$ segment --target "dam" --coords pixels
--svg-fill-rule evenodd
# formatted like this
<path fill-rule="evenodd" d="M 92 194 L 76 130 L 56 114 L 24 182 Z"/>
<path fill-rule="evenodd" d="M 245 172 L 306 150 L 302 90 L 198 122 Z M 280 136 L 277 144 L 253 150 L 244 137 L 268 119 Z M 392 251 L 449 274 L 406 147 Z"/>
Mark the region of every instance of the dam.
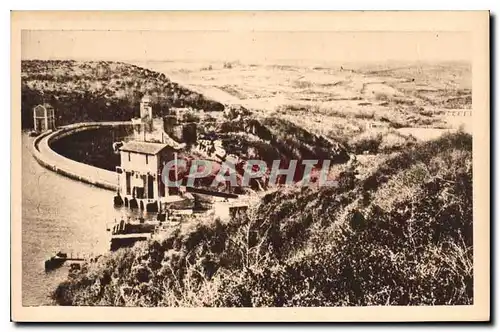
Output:
<path fill-rule="evenodd" d="M 117 178 L 116 172 L 73 160 L 58 153 L 51 147 L 56 141 L 70 135 L 76 134 L 83 131 L 93 130 L 103 128 L 113 128 L 126 126 L 131 127 L 133 122 L 127 121 L 119 122 L 97 122 L 81 123 L 65 126 L 53 131 L 46 132 L 35 138 L 32 145 L 32 150 L 33 156 L 38 163 L 48 169 L 67 177 L 105 189 L 115 191 L 118 189 Z"/>
<path fill-rule="evenodd" d="M 120 217 L 125 212 L 112 206 L 112 198 L 117 188 L 117 173 L 111 170 L 115 160 L 111 160 L 107 165 L 89 155 L 96 152 L 95 144 L 112 150 L 112 146 L 107 144 L 111 138 L 121 139 L 117 133 L 123 132 L 132 133 L 132 124 L 129 120 L 120 122 L 88 122 L 62 126 L 55 130 L 49 130 L 32 139 L 26 132 L 22 136 L 23 149 L 22 156 L 22 190 L 31 194 L 22 196 L 22 239 L 23 247 L 22 258 L 23 278 L 22 282 L 23 292 L 23 305 L 32 305 L 51 304 L 49 294 L 67 275 L 66 268 L 51 270 L 48 274 L 43 263 L 49 254 L 59 251 L 68 252 L 75 251 L 85 253 L 91 256 L 97 256 L 108 252 L 110 247 L 109 237 L 106 226 L 110 221 Z M 101 154 L 103 159 L 113 159 L 109 152 Z"/>

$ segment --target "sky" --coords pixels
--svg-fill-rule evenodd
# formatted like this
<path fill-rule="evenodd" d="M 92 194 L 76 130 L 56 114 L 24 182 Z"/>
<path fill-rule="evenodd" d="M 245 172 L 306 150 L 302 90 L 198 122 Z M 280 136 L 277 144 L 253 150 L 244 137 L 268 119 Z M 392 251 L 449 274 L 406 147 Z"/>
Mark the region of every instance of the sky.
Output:
<path fill-rule="evenodd" d="M 88 60 L 141 61 L 183 60 L 234 61 L 252 62 L 282 60 L 304 60 L 322 62 L 335 62 L 339 61 L 362 62 L 395 60 L 400 61 L 470 61 L 472 47 L 469 33 L 461 32 L 368 32 L 298 31 L 294 32 L 282 31 L 120 31 L 88 31 L 67 30 L 63 31 L 31 30 L 22 30 L 22 59 L 65 59 Z"/>

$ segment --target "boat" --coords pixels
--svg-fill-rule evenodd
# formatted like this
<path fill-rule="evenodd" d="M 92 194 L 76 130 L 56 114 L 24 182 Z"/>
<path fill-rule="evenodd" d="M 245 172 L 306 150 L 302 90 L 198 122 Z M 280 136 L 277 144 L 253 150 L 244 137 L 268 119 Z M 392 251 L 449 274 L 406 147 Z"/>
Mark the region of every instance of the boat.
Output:
<path fill-rule="evenodd" d="M 63 258 L 67 258 L 68 256 L 67 254 L 60 251 L 59 252 L 55 254 L 55 257 Z"/>
<path fill-rule="evenodd" d="M 61 266 L 62 266 L 67 259 L 67 254 L 60 251 L 59 252 L 48 258 L 45 262 L 44 267 L 45 265 L 45 270 L 46 272 L 60 267 Z"/>
<path fill-rule="evenodd" d="M 44 265 L 46 273 L 47 272 L 55 269 L 61 267 L 64 263 L 68 261 L 73 263 L 77 262 L 81 262 L 85 260 L 84 258 L 80 257 L 68 257 L 68 254 L 61 251 L 57 252 L 57 253 L 45 260 Z"/>

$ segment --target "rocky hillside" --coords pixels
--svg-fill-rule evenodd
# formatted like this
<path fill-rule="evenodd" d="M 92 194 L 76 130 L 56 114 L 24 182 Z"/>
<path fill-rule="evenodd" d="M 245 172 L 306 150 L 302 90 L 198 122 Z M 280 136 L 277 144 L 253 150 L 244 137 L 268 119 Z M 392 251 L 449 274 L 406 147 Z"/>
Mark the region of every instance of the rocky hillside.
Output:
<path fill-rule="evenodd" d="M 348 168 L 340 174 L 339 188 L 286 188 L 267 194 L 247 217 L 234 219 L 227 223 L 209 219 L 184 224 L 180 228 L 129 249 L 121 249 L 85 266 L 82 270 L 73 272 L 53 293 L 54 302 L 61 305 L 165 306 L 344 306 L 385 305 L 456 305 L 473 303 L 472 200 L 472 136 L 457 132 L 392 155 L 363 177 L 358 177 Z"/>

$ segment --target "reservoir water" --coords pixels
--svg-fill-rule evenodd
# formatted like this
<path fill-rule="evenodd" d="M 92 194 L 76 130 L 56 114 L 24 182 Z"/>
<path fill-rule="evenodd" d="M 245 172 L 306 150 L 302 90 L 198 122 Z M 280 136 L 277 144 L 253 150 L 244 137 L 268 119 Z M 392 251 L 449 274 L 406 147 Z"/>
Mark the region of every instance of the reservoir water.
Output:
<path fill-rule="evenodd" d="M 33 139 L 24 133 L 22 139 L 22 273 L 22 301 L 24 306 L 43 305 L 50 305 L 51 301 L 49 297 L 50 292 L 54 290 L 58 283 L 65 279 L 67 275 L 67 268 L 62 268 L 45 274 L 44 259 L 58 251 L 91 254 L 97 255 L 108 251 L 109 244 L 106 232 L 106 225 L 121 214 L 112 207 L 114 192 L 101 189 L 79 182 L 70 179 L 48 170 L 39 165 L 33 157 L 30 150 Z"/>

